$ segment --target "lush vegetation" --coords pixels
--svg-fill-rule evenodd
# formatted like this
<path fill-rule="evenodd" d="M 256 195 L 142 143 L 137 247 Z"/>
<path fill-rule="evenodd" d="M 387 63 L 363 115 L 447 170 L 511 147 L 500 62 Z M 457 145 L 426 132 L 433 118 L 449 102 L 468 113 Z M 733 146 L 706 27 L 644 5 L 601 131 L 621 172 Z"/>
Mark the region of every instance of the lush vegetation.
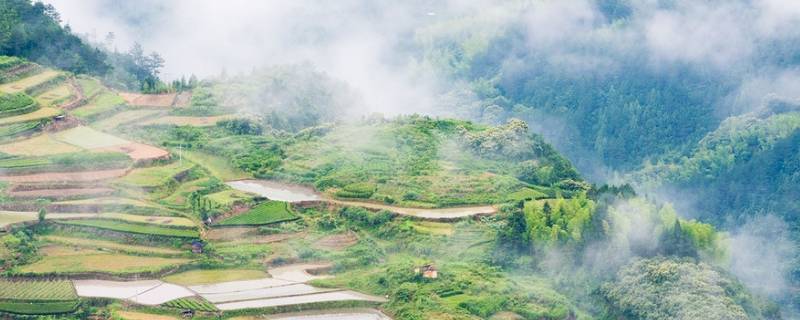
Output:
<path fill-rule="evenodd" d="M 264 225 L 287 221 L 291 220 L 296 218 L 289 208 L 288 203 L 279 201 L 268 201 L 255 206 L 246 212 L 238 215 L 227 218 L 219 222 L 220 225 Z"/>
<path fill-rule="evenodd" d="M 0 94 L 0 117 L 7 117 L 32 112 L 38 108 L 35 101 L 29 96 L 23 93 L 15 93 L 13 94 Z"/>
<path fill-rule="evenodd" d="M 214 305 L 206 301 L 201 298 L 191 297 L 193 298 L 183 298 L 171 301 L 164 304 L 165 306 L 173 308 L 177 308 L 183 310 L 191 310 L 211 312 L 218 310 Z"/>
<path fill-rule="evenodd" d="M 198 237 L 198 233 L 194 230 L 181 228 L 163 227 L 146 224 L 138 224 L 112 220 L 87 219 L 85 220 L 79 220 L 58 222 L 68 225 L 95 228 L 106 229 L 116 231 L 125 232 L 148 235 L 173 237 L 194 238 Z"/>
<path fill-rule="evenodd" d="M 779 317 L 774 310 L 762 310 L 737 281 L 719 270 L 707 264 L 690 261 L 676 261 L 656 258 L 638 260 L 620 270 L 615 280 L 604 285 L 601 294 L 610 302 L 609 317 L 630 317 L 644 319 L 769 319 Z"/>
<path fill-rule="evenodd" d="M 71 32 L 70 28 L 62 28 L 59 14 L 55 10 L 52 5 L 26 0 L 3 0 L 0 4 L 2 11 L 0 15 L 0 54 L 4 55 L 20 57 L 39 63 L 78 73 L 103 74 L 109 70 L 109 66 L 105 61 L 107 56 L 98 49 L 87 44 Z"/>

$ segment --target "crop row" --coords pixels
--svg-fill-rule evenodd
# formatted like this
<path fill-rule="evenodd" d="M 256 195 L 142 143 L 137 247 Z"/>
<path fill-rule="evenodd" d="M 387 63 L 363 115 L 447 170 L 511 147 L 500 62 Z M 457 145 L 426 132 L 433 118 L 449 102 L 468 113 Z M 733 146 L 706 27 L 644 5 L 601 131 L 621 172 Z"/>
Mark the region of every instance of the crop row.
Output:
<path fill-rule="evenodd" d="M 183 229 L 140 224 L 129 223 L 113 220 L 91 219 L 82 220 L 60 221 L 61 224 L 71 225 L 95 228 L 104 229 L 115 231 L 140 234 L 151 235 L 174 237 L 195 238 L 199 236 L 198 232 L 192 229 Z"/>
<path fill-rule="evenodd" d="M 197 311 L 205 311 L 210 312 L 217 311 L 217 309 L 214 305 L 207 301 L 203 299 L 194 297 L 188 298 L 182 298 L 170 301 L 164 304 L 164 306 L 181 309 L 189 309 Z"/>
<path fill-rule="evenodd" d="M 295 215 L 291 213 L 286 202 L 274 201 L 267 201 L 256 206 L 243 214 L 231 217 L 220 222 L 220 225 L 263 225 L 296 219 Z"/>
<path fill-rule="evenodd" d="M 0 300 L 7 300 L 48 301 L 71 300 L 78 298 L 70 281 L 16 281 L 0 280 Z"/>
<path fill-rule="evenodd" d="M 78 302 L 77 300 L 67 301 L 43 302 L 32 302 L 8 301 L 0 300 L 0 311 L 18 314 L 31 315 L 58 314 L 72 312 L 77 308 Z"/>

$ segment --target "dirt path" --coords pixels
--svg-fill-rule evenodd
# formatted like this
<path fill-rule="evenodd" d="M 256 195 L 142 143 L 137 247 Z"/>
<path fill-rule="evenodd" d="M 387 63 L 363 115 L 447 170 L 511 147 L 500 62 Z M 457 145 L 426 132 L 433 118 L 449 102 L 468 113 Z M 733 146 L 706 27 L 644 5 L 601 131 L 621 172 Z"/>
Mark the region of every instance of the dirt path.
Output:
<path fill-rule="evenodd" d="M 358 206 L 375 210 L 387 210 L 398 214 L 416 217 L 428 220 L 444 220 L 455 219 L 480 215 L 489 215 L 497 212 L 497 208 L 491 205 L 487 206 L 454 207 L 450 208 L 437 208 L 433 209 L 417 208 L 399 207 L 360 201 L 348 201 L 332 199 L 326 199 L 332 203 L 350 206 Z"/>
<path fill-rule="evenodd" d="M 376 309 L 358 308 L 352 308 L 350 309 L 341 309 L 319 310 L 271 315 L 265 319 L 280 320 L 391 320 L 391 318 Z"/>
<path fill-rule="evenodd" d="M 74 78 L 70 77 L 67 82 L 72 89 L 72 91 L 75 95 L 71 101 L 61 104 L 59 107 L 64 110 L 70 110 L 82 105 L 86 102 L 85 98 L 84 93 L 81 87 L 76 83 Z"/>
<path fill-rule="evenodd" d="M 0 181 L 20 183 L 45 182 L 82 182 L 104 180 L 125 176 L 129 169 L 125 169 L 117 169 L 90 171 L 74 172 L 59 172 L 43 173 L 24 175 L 10 175 L 0 176 Z"/>
<path fill-rule="evenodd" d="M 237 190 L 253 193 L 275 200 L 291 202 L 314 201 L 322 200 L 330 203 L 347 206 L 356 206 L 374 210 L 385 210 L 399 214 L 427 220 L 451 220 L 480 215 L 488 215 L 497 213 L 497 208 L 491 205 L 442 208 L 420 208 L 400 207 L 377 203 L 363 201 L 343 200 L 334 199 L 319 193 L 308 187 L 274 181 L 262 180 L 241 180 L 227 182 L 228 185 Z"/>

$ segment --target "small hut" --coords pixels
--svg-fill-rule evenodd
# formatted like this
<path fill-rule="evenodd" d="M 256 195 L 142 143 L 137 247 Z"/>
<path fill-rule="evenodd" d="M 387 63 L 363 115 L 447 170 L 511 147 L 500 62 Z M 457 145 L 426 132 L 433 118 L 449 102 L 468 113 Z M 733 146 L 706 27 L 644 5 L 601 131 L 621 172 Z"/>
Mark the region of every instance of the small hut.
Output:
<path fill-rule="evenodd" d="M 194 253 L 199 254 L 203 253 L 204 244 L 202 241 L 198 240 L 193 240 L 191 245 L 193 254 Z"/>
<path fill-rule="evenodd" d="M 423 278 L 435 279 L 438 278 L 438 272 L 436 268 L 433 264 L 427 264 L 422 266 L 414 269 L 416 274 L 421 274 Z"/>

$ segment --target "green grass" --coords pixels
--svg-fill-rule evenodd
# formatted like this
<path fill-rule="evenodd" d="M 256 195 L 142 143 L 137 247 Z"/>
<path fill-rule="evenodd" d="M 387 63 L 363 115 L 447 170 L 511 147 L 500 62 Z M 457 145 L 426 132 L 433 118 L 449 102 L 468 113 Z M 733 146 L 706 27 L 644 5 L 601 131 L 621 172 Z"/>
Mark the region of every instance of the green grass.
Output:
<path fill-rule="evenodd" d="M 5 94 L 0 93 L 0 117 L 6 117 L 31 112 L 38 108 L 35 101 L 29 96 L 23 93 Z"/>
<path fill-rule="evenodd" d="M 85 105 L 78 108 L 72 111 L 73 115 L 79 118 L 86 119 L 92 119 L 102 114 L 113 110 L 117 107 L 125 104 L 125 100 L 119 96 L 110 91 L 103 91 Z"/>
<path fill-rule="evenodd" d="M 193 270 L 170 275 L 164 278 L 162 280 L 172 283 L 183 285 L 198 285 L 225 282 L 232 281 L 260 279 L 269 277 L 264 271 L 249 269 L 202 269 L 200 270 Z"/>
<path fill-rule="evenodd" d="M 249 201 L 254 198 L 251 194 L 244 192 L 236 190 L 226 190 L 210 194 L 205 197 L 216 205 L 224 207 L 229 207 L 237 203 Z"/>
<path fill-rule="evenodd" d="M 0 300 L 7 300 L 12 299 L 17 300 L 40 301 L 55 301 L 76 299 L 77 297 L 71 282 L 62 280 L 54 281 L 18 281 L 0 280 Z"/>
<path fill-rule="evenodd" d="M 70 236 L 45 235 L 40 238 L 51 243 L 56 243 L 93 249 L 106 249 L 128 253 L 141 254 L 177 255 L 185 252 L 172 249 L 155 247 L 151 246 L 144 246 L 124 244 L 116 242 L 103 240 L 79 238 Z"/>
<path fill-rule="evenodd" d="M 134 255 L 119 253 L 110 253 L 102 251 L 87 249 L 77 249 L 73 247 L 55 246 L 43 247 L 40 253 L 44 256 L 35 262 L 15 268 L 14 272 L 19 274 L 34 275 L 70 274 L 92 272 L 103 272 L 115 274 L 125 274 L 147 272 L 156 272 L 190 262 L 190 259 Z"/>
<path fill-rule="evenodd" d="M 194 238 L 198 237 L 199 235 L 197 231 L 190 229 L 183 229 L 144 225 L 111 220 L 93 219 L 87 219 L 85 220 L 61 221 L 59 223 L 70 225 L 96 228 L 122 232 L 150 235 L 173 237 Z"/>
<path fill-rule="evenodd" d="M 204 152 L 183 150 L 182 153 L 184 158 L 196 163 L 205 168 L 214 176 L 224 181 L 237 180 L 251 178 L 249 174 L 240 170 L 232 165 L 230 160 Z"/>
<path fill-rule="evenodd" d="M 286 202 L 274 201 L 267 201 L 256 206 L 244 213 L 223 220 L 218 224 L 223 225 L 263 225 L 285 221 L 296 219 L 295 215 L 291 213 Z"/>
<path fill-rule="evenodd" d="M 49 106 L 54 107 L 71 99 L 73 95 L 70 84 L 63 83 L 36 96 L 36 100 L 40 105 L 45 106 Z"/>
<path fill-rule="evenodd" d="M 70 171 L 93 170 L 117 168 L 122 168 L 131 164 L 130 158 L 123 153 L 109 152 L 96 153 L 76 152 L 75 153 L 59 154 L 50 156 L 36 157 L 13 157 L 4 159 L 0 159 L 0 169 L 4 169 L 7 171 L 22 171 L 26 172 L 37 171 Z"/>
<path fill-rule="evenodd" d="M 83 91 L 85 97 L 91 97 L 95 95 L 101 91 L 103 87 L 99 80 L 92 78 L 84 76 L 78 76 L 76 80 L 78 85 Z"/>
<path fill-rule="evenodd" d="M 71 282 L 62 280 L 50 281 L 18 281 L 0 280 L 0 311 L 22 314 L 49 314 L 70 312 L 76 308 L 77 304 L 77 295 Z"/>
<path fill-rule="evenodd" d="M 12 124 L 0 127 L 0 139 L 4 138 L 8 139 L 28 132 L 31 132 L 38 129 L 42 126 L 43 122 L 38 120 L 36 121 L 32 121 L 17 123 Z"/>
<path fill-rule="evenodd" d="M 17 314 L 28 315 L 39 315 L 56 314 L 72 312 L 78 307 L 78 300 L 72 301 L 40 302 L 32 302 L 6 301 L 0 300 L 0 311 L 3 311 Z"/>
<path fill-rule="evenodd" d="M 525 188 L 521 190 L 513 193 L 512 193 L 507 196 L 507 201 L 515 201 L 536 200 L 546 198 L 549 196 L 542 192 L 535 190 L 531 188 Z"/>
<path fill-rule="evenodd" d="M 170 301 L 162 305 L 168 307 L 175 308 L 184 310 L 187 309 L 198 311 L 202 311 L 211 312 L 217 311 L 217 308 L 212 304 L 204 299 L 197 297 L 190 297 L 186 298 L 182 298 Z"/>
<path fill-rule="evenodd" d="M 170 182 L 177 175 L 193 168 L 195 165 L 187 161 L 180 162 L 176 161 L 176 162 L 163 166 L 152 167 L 136 169 L 124 177 L 120 178 L 119 181 L 125 185 L 136 187 L 157 187 L 162 186 Z"/>
<path fill-rule="evenodd" d="M 94 149 L 126 144 L 131 143 L 128 141 L 115 136 L 98 131 L 85 126 L 80 126 L 60 132 L 55 135 L 58 140 L 86 149 Z"/>
<path fill-rule="evenodd" d="M 10 93 L 24 92 L 32 88 L 35 88 L 42 85 L 54 80 L 59 77 L 63 77 L 63 73 L 58 71 L 48 70 L 13 82 L 11 82 L 6 84 L 0 85 L 0 91 Z"/>

